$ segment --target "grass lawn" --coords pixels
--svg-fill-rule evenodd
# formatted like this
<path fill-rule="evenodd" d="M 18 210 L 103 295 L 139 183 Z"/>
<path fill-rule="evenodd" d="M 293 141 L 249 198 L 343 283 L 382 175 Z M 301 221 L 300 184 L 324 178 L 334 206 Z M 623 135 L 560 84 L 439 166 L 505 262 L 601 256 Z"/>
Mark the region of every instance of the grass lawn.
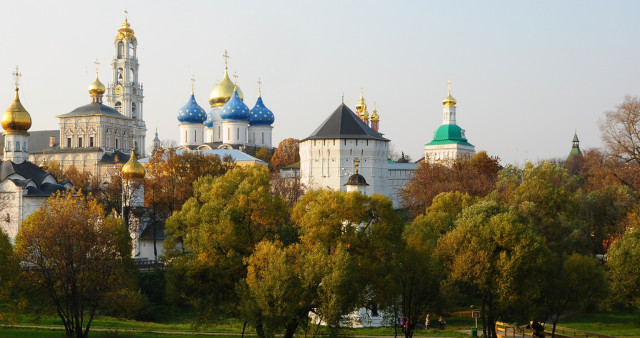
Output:
<path fill-rule="evenodd" d="M 640 312 L 613 312 L 609 313 L 579 314 L 560 319 L 557 325 L 559 326 L 607 335 L 620 336 L 640 336 Z"/>

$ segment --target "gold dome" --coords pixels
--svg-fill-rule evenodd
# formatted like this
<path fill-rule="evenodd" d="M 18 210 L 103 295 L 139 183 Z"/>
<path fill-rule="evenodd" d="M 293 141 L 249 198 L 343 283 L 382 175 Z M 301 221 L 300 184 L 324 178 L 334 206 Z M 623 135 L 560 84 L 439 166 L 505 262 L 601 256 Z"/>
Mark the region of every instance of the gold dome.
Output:
<path fill-rule="evenodd" d="M 125 19 L 120 28 L 116 37 L 116 40 L 124 40 L 135 41 L 136 39 L 134 32 L 130 27 L 130 25 L 128 22 L 127 15 L 126 17 L 127 13 L 125 10 Z"/>
<path fill-rule="evenodd" d="M 371 116 L 371 121 L 379 121 L 379 117 L 375 103 L 374 104 L 374 108 L 373 112 Z"/>
<path fill-rule="evenodd" d="M 105 92 L 106 88 L 105 87 L 98 78 L 98 76 L 96 73 L 96 79 L 89 85 L 88 90 L 92 97 L 97 95 L 102 96 Z"/>
<path fill-rule="evenodd" d="M 448 82 L 448 96 L 444 98 L 442 102 L 445 107 L 455 107 L 456 103 L 456 102 L 455 98 L 452 97 L 450 91 L 451 86 L 451 82 L 449 80 Z"/>
<path fill-rule="evenodd" d="M 122 168 L 122 174 L 125 179 L 143 179 L 145 176 L 145 170 L 143 166 L 138 161 L 133 150 L 132 150 L 130 159 Z"/>
<path fill-rule="evenodd" d="M 45 152 L 43 149 L 43 157 L 42 161 L 39 166 L 42 169 L 46 171 L 49 169 L 49 165 L 47 161 L 46 160 Z"/>
<path fill-rule="evenodd" d="M 358 113 L 366 112 L 367 110 L 367 108 L 365 100 L 363 96 L 363 90 L 361 87 L 361 95 L 358 103 L 355 108 Z"/>
<path fill-rule="evenodd" d="M 5 131 L 20 131 L 25 132 L 32 126 L 32 121 L 30 115 L 21 103 L 19 97 L 18 92 L 19 90 L 16 86 L 14 100 L 9 108 L 3 113 L 2 119 L 0 123 L 2 127 Z"/>
<path fill-rule="evenodd" d="M 223 79 L 217 84 L 214 87 L 210 92 L 209 101 L 211 107 L 223 106 L 232 96 L 235 88 L 237 88 L 238 95 L 241 100 L 244 100 L 243 91 L 233 83 L 229 78 L 227 69 L 225 66 L 225 71 Z"/>

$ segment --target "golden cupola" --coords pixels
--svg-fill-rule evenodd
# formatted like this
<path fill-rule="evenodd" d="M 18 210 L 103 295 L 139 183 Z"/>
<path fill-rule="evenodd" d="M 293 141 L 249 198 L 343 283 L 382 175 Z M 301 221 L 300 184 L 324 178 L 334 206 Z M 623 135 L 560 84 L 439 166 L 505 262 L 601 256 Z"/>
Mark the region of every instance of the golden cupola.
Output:
<path fill-rule="evenodd" d="M 209 102 L 211 107 L 219 107 L 223 106 L 226 102 L 230 100 L 233 94 L 234 90 L 237 90 L 240 100 L 244 101 L 244 96 L 242 90 L 233 83 L 230 79 L 228 73 L 228 67 L 227 63 L 228 55 L 227 51 L 225 49 L 225 72 L 222 80 L 214 86 L 210 93 L 209 98 Z"/>
<path fill-rule="evenodd" d="M 379 121 L 379 117 L 375 103 L 374 104 L 374 108 L 373 112 L 371 116 L 371 120 L 374 121 Z"/>
<path fill-rule="evenodd" d="M 9 108 L 5 111 L 3 115 L 0 123 L 5 132 L 26 132 L 30 128 L 32 124 L 32 120 L 30 115 L 21 103 L 19 97 L 19 89 L 16 82 L 15 96 L 13 101 Z"/>
<path fill-rule="evenodd" d="M 364 112 L 368 118 L 368 116 L 367 108 L 365 100 L 363 96 L 363 90 L 361 87 L 361 95 L 358 103 L 355 108 L 356 108 L 356 110 L 362 117 Z"/>
<path fill-rule="evenodd" d="M 89 85 L 88 90 L 92 97 L 97 96 L 101 96 L 105 93 L 106 89 L 103 83 L 99 80 L 98 75 L 97 73 L 96 75 L 96 79 Z"/>
<path fill-rule="evenodd" d="M 122 174 L 125 179 L 144 179 L 145 175 L 145 170 L 143 166 L 138 161 L 133 150 L 132 149 L 130 158 L 128 162 L 123 165 L 122 170 Z"/>
<path fill-rule="evenodd" d="M 451 81 L 448 81 L 448 93 L 447 97 L 444 98 L 442 102 L 445 107 L 455 107 L 456 103 L 456 99 L 451 96 L 450 87 L 451 89 Z"/>
<path fill-rule="evenodd" d="M 122 40 L 135 41 L 136 39 L 135 35 L 134 34 L 134 30 L 130 28 L 130 23 L 129 25 L 127 17 L 127 13 L 125 10 L 125 19 L 120 28 L 116 37 L 116 40 Z"/>

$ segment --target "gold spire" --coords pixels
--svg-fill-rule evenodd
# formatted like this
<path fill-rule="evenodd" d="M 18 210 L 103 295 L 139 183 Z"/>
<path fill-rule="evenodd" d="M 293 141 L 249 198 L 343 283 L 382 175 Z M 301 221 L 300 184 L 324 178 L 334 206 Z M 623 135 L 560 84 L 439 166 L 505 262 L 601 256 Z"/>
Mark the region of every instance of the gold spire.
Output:
<path fill-rule="evenodd" d="M 95 62 L 96 66 L 96 79 L 89 85 L 88 90 L 91 96 L 94 97 L 101 97 L 105 92 L 105 87 L 100 81 L 98 77 L 98 72 L 99 62 L 97 58 Z M 97 102 L 99 101 L 95 101 L 93 102 Z"/>
<path fill-rule="evenodd" d="M 39 166 L 39 167 L 45 171 L 47 171 L 49 167 L 48 166 L 48 162 L 46 161 L 45 150 L 43 150 L 43 158 Z"/>
<path fill-rule="evenodd" d="M 447 96 L 442 102 L 445 107 L 455 107 L 456 103 L 456 99 L 451 96 L 451 90 L 450 92 L 451 86 L 451 82 L 449 79 L 448 84 L 448 94 Z"/>
<path fill-rule="evenodd" d="M 361 87 L 361 95 L 359 101 L 359 102 L 356 106 L 356 111 L 362 115 L 362 113 L 367 111 L 367 108 L 363 94 L 363 87 Z M 368 113 L 367 114 L 368 116 Z"/>
<path fill-rule="evenodd" d="M 379 117 L 376 106 L 376 102 L 374 102 L 374 108 L 373 112 L 371 116 L 371 121 L 378 121 L 379 119 Z"/>
<path fill-rule="evenodd" d="M 226 50 L 223 56 L 225 59 L 225 72 L 222 80 L 214 86 L 210 93 L 209 102 L 211 107 L 215 107 L 222 106 L 232 97 L 234 89 L 237 89 L 238 95 L 241 100 L 244 100 L 244 96 L 242 90 L 233 83 L 230 79 L 228 73 L 228 60 L 229 56 Z"/>
<path fill-rule="evenodd" d="M 19 97 L 19 79 L 21 75 L 17 66 L 15 72 L 13 73 L 15 80 L 15 96 L 13 101 L 9 108 L 3 114 L 0 124 L 5 131 L 3 135 L 9 132 L 17 132 L 22 133 L 27 131 L 31 127 L 32 121 L 30 115 L 21 103 Z"/>
<path fill-rule="evenodd" d="M 122 174 L 125 179 L 143 179 L 145 176 L 145 170 L 143 166 L 138 161 L 135 155 L 134 150 L 132 150 L 130 158 L 128 162 L 123 165 L 122 170 Z"/>
<path fill-rule="evenodd" d="M 196 76 L 192 75 L 191 82 L 192 86 L 191 84 L 191 94 L 194 95 L 194 89 L 195 81 L 195 77 Z"/>
<path fill-rule="evenodd" d="M 124 21 L 121 25 L 121 27 L 118 31 L 118 33 L 116 37 L 116 40 L 124 40 L 135 41 L 136 39 L 134 32 L 130 27 L 130 25 L 128 22 L 128 11 L 126 10 L 123 12 L 125 13 L 125 17 Z"/>

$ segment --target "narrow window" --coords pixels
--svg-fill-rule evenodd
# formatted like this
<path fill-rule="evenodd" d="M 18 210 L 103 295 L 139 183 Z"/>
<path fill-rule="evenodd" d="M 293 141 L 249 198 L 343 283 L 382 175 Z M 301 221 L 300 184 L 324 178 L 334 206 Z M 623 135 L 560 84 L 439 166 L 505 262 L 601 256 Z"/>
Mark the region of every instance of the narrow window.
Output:
<path fill-rule="evenodd" d="M 239 140 L 240 139 L 239 128 L 237 128 L 237 140 Z"/>
<path fill-rule="evenodd" d="M 116 137 L 115 142 L 115 148 L 118 149 L 119 147 L 119 141 Z"/>
<path fill-rule="evenodd" d="M 82 147 L 83 146 L 82 143 L 82 137 L 79 137 L 78 140 L 78 147 Z"/>
<path fill-rule="evenodd" d="M 94 137 L 90 137 L 89 140 L 89 147 L 92 147 L 90 148 L 94 147 Z"/>
<path fill-rule="evenodd" d="M 264 133 L 263 131 L 262 134 L 262 144 L 265 144 Z"/>
<path fill-rule="evenodd" d="M 67 147 L 70 148 L 71 146 L 71 138 L 67 138 Z"/>
<path fill-rule="evenodd" d="M 188 141 L 188 131 L 185 131 L 185 143 L 189 142 Z"/>
<path fill-rule="evenodd" d="M 19 151 L 21 150 L 20 147 L 20 141 L 16 141 L 15 144 L 15 151 Z"/>

